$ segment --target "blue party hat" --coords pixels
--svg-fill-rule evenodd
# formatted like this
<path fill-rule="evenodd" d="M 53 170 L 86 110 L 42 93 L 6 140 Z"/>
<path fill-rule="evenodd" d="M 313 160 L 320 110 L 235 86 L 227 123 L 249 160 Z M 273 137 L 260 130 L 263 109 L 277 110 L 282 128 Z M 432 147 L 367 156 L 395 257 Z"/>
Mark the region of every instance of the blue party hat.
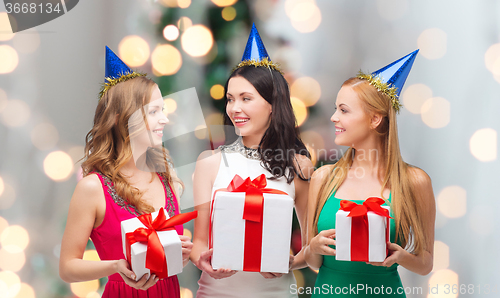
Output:
<path fill-rule="evenodd" d="M 251 30 L 242 58 L 241 62 L 234 68 L 236 69 L 245 66 L 252 65 L 256 67 L 263 66 L 278 71 L 282 73 L 283 72 L 279 69 L 279 65 L 271 61 L 271 60 L 268 54 L 260 36 L 257 29 L 253 23 Z"/>
<path fill-rule="evenodd" d="M 367 80 L 380 91 L 388 95 L 391 99 L 393 106 L 398 112 L 402 106 L 399 100 L 399 96 L 410 71 L 417 54 L 419 50 L 418 49 L 413 52 L 368 75 L 361 72 L 356 77 Z"/>
<path fill-rule="evenodd" d="M 100 92 L 99 97 L 100 98 L 113 86 L 121 82 L 137 77 L 141 76 L 145 76 L 146 74 L 136 72 L 130 69 L 110 48 L 106 46 L 105 50 L 106 50 L 105 72 L 105 76 L 104 83 L 102 87 Z"/>
<path fill-rule="evenodd" d="M 254 60 L 258 62 L 263 60 L 265 58 L 271 60 L 267 52 L 260 36 L 257 29 L 253 23 L 251 30 L 245 49 L 243 56 L 241 61 L 250 60 Z"/>

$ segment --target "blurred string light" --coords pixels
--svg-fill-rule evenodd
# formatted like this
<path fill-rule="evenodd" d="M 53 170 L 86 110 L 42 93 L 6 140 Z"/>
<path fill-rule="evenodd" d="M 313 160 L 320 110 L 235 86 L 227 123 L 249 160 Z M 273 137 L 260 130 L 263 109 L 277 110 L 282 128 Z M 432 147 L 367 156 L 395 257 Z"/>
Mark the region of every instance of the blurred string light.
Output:
<path fill-rule="evenodd" d="M 301 126 L 304 123 L 308 116 L 308 111 L 306 106 L 300 99 L 295 97 L 291 97 L 291 101 L 293 110 L 297 121 L 297 126 Z"/>
<path fill-rule="evenodd" d="M 230 6 L 236 3 L 239 0 L 211 0 L 214 4 L 220 7 L 223 7 Z"/>
<path fill-rule="evenodd" d="M 29 235 L 27 231 L 21 226 L 17 225 L 13 225 L 8 227 L 4 229 L 0 236 L 0 241 L 2 248 L 11 253 L 16 253 L 23 252 L 29 244 Z"/>
<path fill-rule="evenodd" d="M 150 54 L 150 48 L 147 42 L 142 38 L 133 34 L 132 36 L 127 36 L 122 39 L 118 46 L 120 58 L 130 67 L 137 67 L 141 66 L 145 64 L 149 58 Z"/>
<path fill-rule="evenodd" d="M 432 90 L 427 86 L 423 84 L 414 84 L 407 87 L 402 95 L 403 103 L 404 108 L 414 114 L 420 114 L 423 105 L 425 101 L 432 97 Z"/>
<path fill-rule="evenodd" d="M 0 74 L 5 74 L 10 73 L 14 71 L 18 65 L 19 62 L 19 58 L 16 50 L 9 45 L 0 45 Z"/>
<path fill-rule="evenodd" d="M 182 65 L 182 58 L 180 52 L 174 46 L 167 44 L 162 45 L 158 45 L 153 52 L 151 58 L 153 69 L 159 76 L 166 75 L 172 75 L 178 72 L 178 71 Z"/>
<path fill-rule="evenodd" d="M 184 227 L 183 234 L 183 235 L 189 237 L 191 240 L 192 236 L 192 233 L 189 229 L 185 228 Z"/>
<path fill-rule="evenodd" d="M 178 0 L 158 0 L 159 3 L 166 7 L 178 7 Z"/>
<path fill-rule="evenodd" d="M 218 112 L 214 112 L 216 113 L 211 113 L 206 119 L 205 121 L 209 128 L 210 132 L 210 134 L 211 142 L 219 144 L 219 143 L 223 143 L 225 139 L 225 135 L 223 127 L 223 115 Z"/>
<path fill-rule="evenodd" d="M 458 274 L 451 270 L 447 269 L 442 269 L 444 270 L 439 270 L 433 273 L 428 282 L 429 288 L 430 294 L 429 292 L 428 298 L 448 297 L 458 297 L 458 289 L 456 293 L 451 291 L 452 285 L 459 285 L 459 279 Z M 449 294 L 443 295 L 446 284 L 450 289 Z M 438 294 L 432 294 L 432 288 L 436 287 L 439 289 Z"/>
<path fill-rule="evenodd" d="M 435 272 L 439 270 L 447 269 L 449 266 L 449 261 L 450 257 L 449 246 L 444 243 L 440 241 L 435 241 L 434 244 L 434 248 L 433 267 L 432 272 Z"/>
<path fill-rule="evenodd" d="M 0 41 L 7 41 L 13 38 L 15 35 L 12 31 L 11 25 L 10 23 L 8 14 L 5 12 L 0 12 Z"/>
<path fill-rule="evenodd" d="M 163 31 L 163 35 L 165 39 L 169 41 L 173 41 L 177 39 L 179 35 L 179 29 L 174 25 L 166 25 Z"/>
<path fill-rule="evenodd" d="M 420 50 L 420 53 L 426 58 L 432 60 L 442 58 L 446 54 L 447 50 L 447 34 L 442 30 L 438 28 L 431 28 L 423 31 L 419 36 L 417 40 L 417 44 Z"/>
<path fill-rule="evenodd" d="M 309 107 L 315 105 L 321 96 L 321 88 L 319 83 L 314 79 L 310 77 L 301 77 L 296 80 L 292 83 L 291 90 L 291 96 L 298 98 L 303 102 L 306 107 Z"/>
<path fill-rule="evenodd" d="M 205 55 L 209 52 L 212 47 L 214 42 L 213 38 L 212 33 L 208 28 L 203 25 L 194 25 L 185 30 L 181 37 L 181 44 L 184 51 L 191 56 L 196 57 L 200 57 Z"/>
<path fill-rule="evenodd" d="M 312 148 L 315 148 L 315 150 L 324 150 L 325 148 L 324 140 L 320 133 L 317 132 L 312 130 L 308 130 L 301 133 L 300 136 L 301 140 L 306 144 Z"/>
<path fill-rule="evenodd" d="M 229 6 L 223 9 L 221 13 L 223 19 L 227 21 L 231 21 L 234 20 L 237 14 L 235 7 Z"/>
<path fill-rule="evenodd" d="M 285 5 L 285 11 L 287 15 L 290 19 L 293 27 L 298 31 L 302 33 L 307 33 L 312 32 L 317 29 L 320 24 L 322 19 L 321 12 L 316 4 L 315 0 L 286 0 Z"/>
<path fill-rule="evenodd" d="M 466 190 L 459 186 L 448 186 L 441 191 L 437 197 L 437 206 L 439 211 L 445 216 L 449 218 L 456 218 L 461 217 L 465 215 L 467 210 L 467 197 Z"/>
<path fill-rule="evenodd" d="M 12 42 L 15 49 L 21 53 L 27 53 L 25 54 L 34 53 L 39 47 L 41 42 L 39 33 L 38 32 L 35 28 L 31 28 L 33 29 L 30 29 L 29 34 L 16 34 Z M 0 36 L 2 35 L 0 32 Z"/>
<path fill-rule="evenodd" d="M 22 250 L 21 252 L 13 253 L 8 251 L 4 248 L 0 249 L 0 269 L 7 271 L 17 272 L 21 270 L 25 264 L 26 260 L 25 254 Z"/>
<path fill-rule="evenodd" d="M 9 100 L 2 111 L 1 115 L 1 119 L 4 125 L 11 127 L 18 127 L 22 126 L 27 123 L 30 117 L 31 113 L 29 105 L 25 102 L 21 100 Z"/>
<path fill-rule="evenodd" d="M 486 67 L 493 75 L 496 81 L 500 83 L 500 42 L 489 47 L 485 54 L 484 58 Z"/>
<path fill-rule="evenodd" d="M 207 135 L 207 130 L 205 125 L 198 125 L 195 129 L 195 133 L 194 131 L 196 138 L 197 138 L 201 140 L 206 139 Z"/>
<path fill-rule="evenodd" d="M 73 172 L 74 168 L 73 166 L 73 162 L 70 156 L 66 153 L 62 151 L 56 151 L 49 153 L 46 157 L 43 162 L 43 166 L 45 174 L 51 179 L 55 181 L 63 181 L 68 179 Z"/>
<path fill-rule="evenodd" d="M 315 131 L 309 130 L 301 133 L 300 136 L 310 154 L 311 154 L 311 161 L 314 166 L 317 162 L 318 158 L 320 158 L 323 156 L 320 156 L 321 152 L 325 152 L 326 154 L 325 147 L 323 137 L 318 133 Z"/>
<path fill-rule="evenodd" d="M 427 125 L 432 128 L 440 128 L 444 127 L 449 124 L 450 120 L 450 103 L 445 99 L 441 97 L 433 97 L 428 99 L 422 104 L 421 111 L 421 117 L 423 122 Z"/>
<path fill-rule="evenodd" d="M 21 283 L 20 289 L 17 295 L 12 298 L 37 298 L 33 289 L 30 285 L 25 283 Z"/>
<path fill-rule="evenodd" d="M 177 104 L 175 100 L 171 98 L 166 98 L 168 99 L 164 99 L 164 113 L 167 117 L 169 113 L 170 114 L 171 114 L 175 112 L 177 108 Z"/>
<path fill-rule="evenodd" d="M 222 99 L 224 96 L 224 86 L 223 86 L 219 84 L 215 84 L 217 85 L 213 85 L 210 90 L 210 94 L 213 99 L 218 100 Z"/>
<path fill-rule="evenodd" d="M 177 23 L 177 27 L 178 27 L 180 31 L 184 31 L 191 27 L 192 26 L 192 22 L 190 18 L 184 16 L 179 19 Z"/>
<path fill-rule="evenodd" d="M 16 193 L 13 187 L 9 184 L 4 182 L 2 194 L 0 196 L 0 210 L 5 210 L 10 208 L 14 203 L 16 199 Z"/>
<path fill-rule="evenodd" d="M 191 0 L 177 0 L 177 3 L 178 7 L 183 8 L 183 9 L 188 8 L 191 4 Z"/>
<path fill-rule="evenodd" d="M 493 161 L 497 159 L 497 131 L 491 128 L 483 128 L 485 129 L 480 129 L 475 132 L 470 139 L 470 150 L 472 155 L 479 160 L 483 162 L 488 162 Z"/>
<path fill-rule="evenodd" d="M 392 21 L 400 19 L 405 15 L 408 10 L 409 4 L 409 0 L 377 0 L 377 9 L 380 16 L 388 21 Z"/>
<path fill-rule="evenodd" d="M 218 49 L 217 44 L 218 43 L 214 42 L 211 49 L 209 51 L 206 55 L 199 57 L 193 57 L 193 60 L 198 63 L 202 65 L 204 65 L 212 63 L 214 61 L 218 54 Z"/>
<path fill-rule="evenodd" d="M 183 298 L 193 298 L 193 294 L 191 290 L 187 288 L 182 288 L 181 286 L 180 291 L 180 297 Z"/>
<path fill-rule="evenodd" d="M 0 274 L 0 292 L 3 297 L 16 297 L 16 295 L 18 295 L 21 290 L 21 281 L 19 277 L 16 273 L 9 271 L 1 271 Z"/>
<path fill-rule="evenodd" d="M 99 280 L 93 280 L 89 281 L 72 283 L 70 285 L 71 291 L 77 296 L 82 298 L 86 298 L 90 295 L 94 295 L 94 291 L 96 293 L 99 288 Z"/>
<path fill-rule="evenodd" d="M 58 131 L 55 126 L 49 123 L 39 123 L 32 129 L 31 134 L 31 140 L 35 147 L 36 147 L 40 150 L 45 150 L 52 149 L 57 143 L 59 139 L 59 135 Z"/>

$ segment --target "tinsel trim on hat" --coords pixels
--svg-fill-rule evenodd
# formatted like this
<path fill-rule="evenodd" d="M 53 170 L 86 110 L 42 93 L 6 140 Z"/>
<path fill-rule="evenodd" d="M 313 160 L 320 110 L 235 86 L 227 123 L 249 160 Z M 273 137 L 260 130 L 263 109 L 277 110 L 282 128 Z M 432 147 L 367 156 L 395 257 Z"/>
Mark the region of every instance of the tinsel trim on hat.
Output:
<path fill-rule="evenodd" d="M 283 75 L 284 74 L 281 70 L 279 64 L 273 62 L 269 59 L 266 57 L 261 60 L 262 61 L 257 61 L 254 59 L 241 61 L 238 65 L 233 68 L 233 72 L 237 69 L 246 66 L 250 66 L 252 65 L 256 67 L 266 67 L 270 69 L 273 69 L 277 71 Z"/>
<path fill-rule="evenodd" d="M 144 73 L 139 73 L 134 71 L 130 73 L 124 74 L 117 78 L 106 77 L 104 82 L 99 93 L 99 99 L 101 99 L 108 90 L 119 83 L 138 77 L 142 76 L 146 76 L 146 74 Z"/>
<path fill-rule="evenodd" d="M 368 81 L 370 85 L 374 86 L 377 90 L 385 94 L 391 99 L 392 105 L 396 111 L 396 112 L 400 113 L 399 112 L 402 107 L 402 105 L 399 100 L 397 94 L 397 88 L 386 83 L 382 81 L 382 80 L 379 76 L 375 76 L 371 74 L 366 74 L 361 71 L 359 71 L 357 77 L 358 78 L 363 79 Z"/>

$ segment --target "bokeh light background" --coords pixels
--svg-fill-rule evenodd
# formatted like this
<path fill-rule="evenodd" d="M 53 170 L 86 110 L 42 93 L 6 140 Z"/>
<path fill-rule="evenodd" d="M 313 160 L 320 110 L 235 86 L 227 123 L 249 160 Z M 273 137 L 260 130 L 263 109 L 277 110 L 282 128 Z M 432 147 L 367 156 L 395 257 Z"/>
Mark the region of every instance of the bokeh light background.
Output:
<path fill-rule="evenodd" d="M 404 108 L 398 117 L 401 148 L 405 161 L 423 168 L 432 178 L 437 209 L 434 271 L 426 276 L 419 276 L 400 268 L 404 286 L 423 288 L 423 294 L 408 297 L 480 297 L 490 287 L 490 298 L 500 294 L 499 221 L 500 165 L 498 159 L 498 136 L 500 125 L 500 4 L 496 1 L 368 0 L 359 1 L 301 0 L 252 1 L 236 0 L 115 0 L 111 1 L 84 0 L 68 13 L 50 22 L 17 34 L 11 34 L 4 7 L 0 4 L 0 297 L 77 297 L 98 298 L 102 294 L 104 279 L 68 285 L 60 280 L 58 274 L 58 258 L 69 202 L 79 175 L 79 160 L 82 156 L 85 135 L 91 127 L 99 89 L 104 73 L 104 46 L 109 45 L 130 66 L 149 73 L 170 92 L 196 87 L 207 125 L 216 125 L 221 121 L 220 107 L 224 84 L 231 67 L 215 70 L 209 67 L 224 56 L 228 65 L 234 66 L 241 57 L 251 22 L 255 22 L 272 59 L 281 63 L 291 87 L 292 101 L 302 135 L 317 166 L 328 160 L 331 152 L 343 150 L 333 145 L 334 127 L 329 121 L 336 95 L 343 81 L 360 70 L 373 71 L 419 48 L 420 52 L 402 94 Z M 225 46 L 219 42 L 208 21 L 215 8 L 219 10 L 217 17 L 237 32 Z M 180 276 L 183 297 L 195 297 L 199 272 L 190 264 Z M 464 284 L 468 294 L 433 295 L 428 293 L 429 287 Z M 295 272 L 299 286 L 312 285 L 315 272 L 307 269 Z M 174 99 L 165 99 L 166 113 L 175 113 L 177 105 Z M 99 260 L 90 244 L 84 258 L 91 260 Z M 212 71 L 218 71 L 222 80 L 208 80 Z M 247 22 L 240 21 L 241 7 L 246 7 Z M 208 139 L 207 134 L 200 130 L 195 134 L 198 139 Z M 188 191 L 182 204 L 187 207 L 191 198 Z M 190 189 L 191 178 L 182 178 Z M 215 143 L 223 141 L 216 133 Z M 170 18 L 164 27 L 166 14 Z M 185 233 L 191 234 L 189 224 Z"/>

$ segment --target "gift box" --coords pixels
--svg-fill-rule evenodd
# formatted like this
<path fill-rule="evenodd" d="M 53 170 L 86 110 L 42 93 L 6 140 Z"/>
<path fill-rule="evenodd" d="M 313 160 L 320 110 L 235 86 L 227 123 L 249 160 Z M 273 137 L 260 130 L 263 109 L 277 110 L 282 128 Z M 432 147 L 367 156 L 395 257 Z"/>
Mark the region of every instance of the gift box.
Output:
<path fill-rule="evenodd" d="M 197 216 L 197 211 L 183 214 L 178 214 L 170 219 L 162 207 L 159 211 L 149 214 L 145 214 L 138 217 L 122 221 L 121 223 L 122 245 L 124 254 L 138 280 L 145 274 L 154 274 L 160 278 L 164 278 L 181 273 L 183 268 L 182 251 L 182 244 L 174 226 L 185 223 Z"/>
<path fill-rule="evenodd" d="M 265 175 L 261 175 L 252 181 L 248 178 L 244 180 L 236 174 L 228 188 L 217 190 L 213 196 L 211 208 L 210 245 L 213 249 L 212 264 L 213 269 L 223 268 L 242 271 L 288 273 L 289 265 L 292 218 L 293 212 L 294 200 L 284 192 L 278 190 L 265 188 L 267 184 Z"/>
<path fill-rule="evenodd" d="M 383 199 L 374 197 L 366 199 L 364 203 L 359 205 L 350 201 L 342 200 L 340 209 L 336 214 L 336 260 L 371 262 L 381 262 L 385 260 L 388 254 L 387 243 L 390 238 L 389 217 L 390 211 L 389 206 L 380 206 L 385 202 Z"/>

